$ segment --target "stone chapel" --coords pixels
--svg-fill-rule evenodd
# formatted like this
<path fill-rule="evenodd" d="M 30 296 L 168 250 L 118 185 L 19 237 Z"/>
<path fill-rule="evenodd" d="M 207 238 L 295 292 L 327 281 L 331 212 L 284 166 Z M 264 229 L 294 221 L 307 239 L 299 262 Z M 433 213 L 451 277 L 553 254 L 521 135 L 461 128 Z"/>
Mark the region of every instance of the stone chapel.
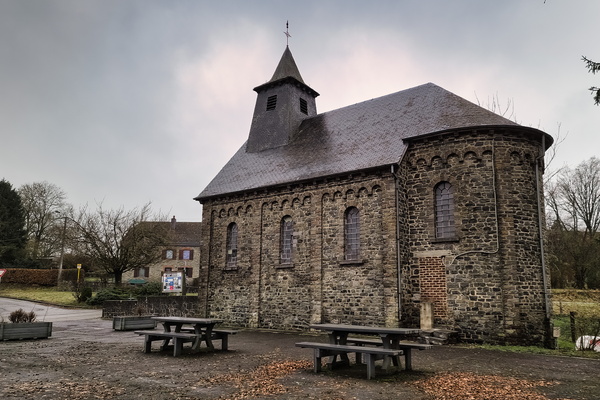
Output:
<path fill-rule="evenodd" d="M 287 46 L 270 81 L 256 87 L 257 99 L 247 140 L 196 199 L 203 205 L 199 302 L 206 315 L 223 319 L 235 326 L 284 329 L 306 329 L 310 323 L 345 323 L 369 325 L 418 327 L 424 303 L 432 310 L 435 327 L 456 330 L 464 342 L 539 344 L 547 338 L 551 313 L 549 278 L 543 255 L 544 224 L 542 178 L 545 152 L 554 140 L 544 132 L 508 120 L 431 83 L 320 114 L 315 103 L 319 94 L 304 82 L 290 50 Z"/>

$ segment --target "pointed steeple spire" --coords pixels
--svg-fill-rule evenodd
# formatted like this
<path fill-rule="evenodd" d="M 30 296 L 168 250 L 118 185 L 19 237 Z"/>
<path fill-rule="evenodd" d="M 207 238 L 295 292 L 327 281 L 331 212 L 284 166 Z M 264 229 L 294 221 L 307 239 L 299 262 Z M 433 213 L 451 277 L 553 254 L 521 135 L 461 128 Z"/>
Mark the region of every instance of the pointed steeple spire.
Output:
<path fill-rule="evenodd" d="M 288 45 L 286 48 L 272 77 L 269 82 L 270 83 L 284 78 L 291 77 L 295 79 L 304 84 L 304 82 L 301 76 L 297 66 Z"/>

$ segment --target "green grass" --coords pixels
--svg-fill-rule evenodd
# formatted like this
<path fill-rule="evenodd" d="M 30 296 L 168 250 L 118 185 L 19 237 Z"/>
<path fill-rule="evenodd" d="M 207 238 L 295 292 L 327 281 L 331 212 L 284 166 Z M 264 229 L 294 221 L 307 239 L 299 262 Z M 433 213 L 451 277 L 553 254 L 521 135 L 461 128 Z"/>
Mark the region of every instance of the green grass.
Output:
<path fill-rule="evenodd" d="M 8 297 L 16 299 L 35 301 L 50 304 L 62 306 L 74 306 L 84 308 L 90 307 L 83 303 L 77 303 L 72 291 L 61 290 L 55 287 L 35 287 L 22 285 L 4 284 L 0 284 L 0 297 Z"/>

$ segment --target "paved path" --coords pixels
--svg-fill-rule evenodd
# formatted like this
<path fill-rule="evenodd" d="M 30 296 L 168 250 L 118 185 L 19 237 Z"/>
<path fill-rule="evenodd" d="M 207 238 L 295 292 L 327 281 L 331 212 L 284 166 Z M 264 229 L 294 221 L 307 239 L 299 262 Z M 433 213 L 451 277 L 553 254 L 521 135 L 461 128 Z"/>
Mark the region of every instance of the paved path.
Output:
<path fill-rule="evenodd" d="M 27 312 L 34 311 L 36 315 L 36 320 L 42 322 L 55 322 L 80 320 L 97 319 L 102 317 L 102 310 L 96 309 L 71 309 L 52 306 L 26 301 L 0 297 L 0 319 L 8 320 L 10 313 L 20 308 Z"/>

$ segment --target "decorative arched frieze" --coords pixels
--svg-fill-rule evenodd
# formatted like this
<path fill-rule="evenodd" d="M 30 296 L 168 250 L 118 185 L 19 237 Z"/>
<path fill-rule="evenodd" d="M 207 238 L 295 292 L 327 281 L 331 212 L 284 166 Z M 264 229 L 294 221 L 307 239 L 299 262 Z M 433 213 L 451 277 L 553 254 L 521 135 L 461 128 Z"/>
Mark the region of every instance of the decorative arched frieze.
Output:
<path fill-rule="evenodd" d="M 466 151 L 463 158 L 465 163 L 470 164 L 468 163 L 472 164 L 477 163 L 479 160 L 477 154 L 473 151 Z"/>
<path fill-rule="evenodd" d="M 460 159 L 459 155 L 455 153 L 451 153 L 447 156 L 446 160 L 446 162 L 450 167 L 455 166 L 459 164 L 461 160 Z"/>
<path fill-rule="evenodd" d="M 444 163 L 441 157 L 439 156 L 433 156 L 431 160 L 431 167 L 435 169 L 442 168 L 443 168 L 444 164 Z"/>

